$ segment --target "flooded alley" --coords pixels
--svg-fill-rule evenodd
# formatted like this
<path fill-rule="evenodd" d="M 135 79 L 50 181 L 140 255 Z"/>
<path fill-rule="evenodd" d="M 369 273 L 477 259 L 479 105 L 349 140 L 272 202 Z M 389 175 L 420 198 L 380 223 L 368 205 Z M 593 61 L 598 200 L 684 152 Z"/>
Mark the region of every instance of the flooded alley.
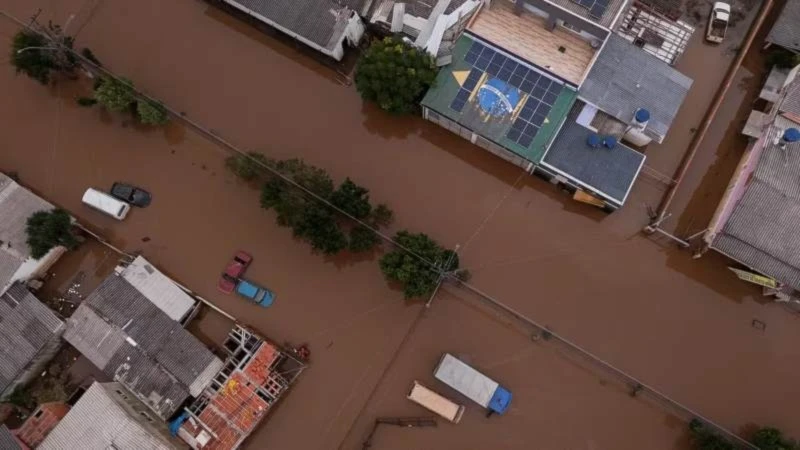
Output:
<path fill-rule="evenodd" d="M 447 247 L 460 246 L 460 263 L 472 273 L 470 283 L 736 433 L 753 424 L 776 426 L 798 438 L 800 425 L 793 417 L 800 393 L 792 389 L 800 373 L 800 320 L 774 304 L 765 304 L 758 289 L 735 280 L 718 254 L 692 261 L 690 253 L 640 233 L 667 187 L 663 181 L 645 176 L 636 183 L 625 207 L 611 215 L 574 202 L 557 189 L 420 117 L 394 118 L 367 104 L 334 71 L 201 1 L 4 0 L 2 8 L 25 20 L 42 8 L 42 17 L 63 24 L 72 13 L 76 47 L 89 47 L 108 69 L 135 81 L 136 86 L 239 147 L 275 158 L 301 158 L 328 171 L 337 183 L 348 177 L 369 189 L 373 203 L 387 203 L 395 212 L 394 228 L 425 232 Z M 16 74 L 7 61 L 0 72 L 7 100 L 0 105 L 0 120 L 7 125 L 0 148 L 0 171 L 17 173 L 21 183 L 73 215 L 126 252 L 143 254 L 163 271 L 277 342 L 309 343 L 312 365 L 249 441 L 248 449 L 358 449 L 378 416 L 420 415 L 422 411 L 404 398 L 413 379 L 431 383 L 433 366 L 444 351 L 465 355 L 514 390 L 515 402 L 510 415 L 485 419 L 473 404 L 461 425 L 415 430 L 390 427 L 377 431 L 375 448 L 528 448 L 535 437 L 542 448 L 673 449 L 686 447 L 685 418 L 646 399 L 633 398 L 606 374 L 598 374 L 570 353 L 536 341 L 456 286 L 446 286 L 428 311 L 385 282 L 374 257 L 362 260 L 325 259 L 275 223 L 274 213 L 259 208 L 259 190 L 233 177 L 223 165 L 228 152 L 175 119 L 164 130 L 135 126 L 129 117 L 77 106 L 85 85 L 62 79 L 47 88 Z M 705 208 L 714 209 L 718 190 L 705 184 L 708 177 L 725 180 L 731 150 L 741 143 L 735 131 L 758 84 L 758 61 L 748 61 L 698 157 L 698 161 L 675 200 L 673 226 L 690 231 L 702 230 Z M 731 30 L 730 43 L 716 48 L 704 44 L 700 27 L 677 67 L 695 80 L 665 143 L 648 148 L 648 165 L 656 172 L 672 177 L 757 8 Z M 81 195 L 88 186 L 106 190 L 117 180 L 140 185 L 153 193 L 153 204 L 118 222 L 81 205 Z M 275 304 L 267 310 L 216 290 L 217 277 L 232 254 L 241 248 L 255 256 L 248 274 L 277 293 Z M 191 328 L 205 343 L 219 343 L 230 323 L 206 312 Z M 108 265 L 100 249 L 87 250 L 93 268 Z M 18 28 L 3 20 L 0 33 L 6 46 Z M 752 327 L 753 319 L 767 325 L 763 330 Z M 74 282 L 64 274 L 58 287 Z M 76 261 L 77 271 L 92 272 Z"/>

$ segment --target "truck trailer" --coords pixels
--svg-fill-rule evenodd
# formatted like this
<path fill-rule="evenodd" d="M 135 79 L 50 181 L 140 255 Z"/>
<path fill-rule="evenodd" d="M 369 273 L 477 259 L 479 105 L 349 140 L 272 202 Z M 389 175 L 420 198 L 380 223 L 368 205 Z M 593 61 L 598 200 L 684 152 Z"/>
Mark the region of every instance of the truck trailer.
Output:
<path fill-rule="evenodd" d="M 494 381 L 449 353 L 445 353 L 440 360 L 434 371 L 434 377 L 490 411 L 501 415 L 505 413 L 510 405 L 512 397 L 512 393 Z"/>

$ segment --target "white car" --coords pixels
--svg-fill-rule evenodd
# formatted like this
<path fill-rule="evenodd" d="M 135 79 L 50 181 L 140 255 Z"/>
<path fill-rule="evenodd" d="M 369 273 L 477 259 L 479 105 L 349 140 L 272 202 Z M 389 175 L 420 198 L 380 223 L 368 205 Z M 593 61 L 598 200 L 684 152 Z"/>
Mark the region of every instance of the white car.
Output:
<path fill-rule="evenodd" d="M 706 35 L 706 40 L 715 43 L 721 43 L 724 39 L 730 18 L 731 10 L 730 4 L 722 2 L 714 2 L 709 18 Z"/>

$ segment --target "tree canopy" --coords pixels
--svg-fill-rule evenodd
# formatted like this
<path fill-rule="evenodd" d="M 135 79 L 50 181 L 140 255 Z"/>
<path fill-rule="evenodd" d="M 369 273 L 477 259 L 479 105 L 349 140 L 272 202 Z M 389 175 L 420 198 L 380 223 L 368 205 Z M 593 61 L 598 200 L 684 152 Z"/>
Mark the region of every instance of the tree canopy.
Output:
<path fill-rule="evenodd" d="M 395 236 L 395 241 L 401 246 L 409 250 L 397 247 L 383 256 L 379 263 L 381 269 L 387 279 L 398 282 L 403 286 L 403 291 L 406 298 L 413 298 L 431 294 L 437 285 L 440 273 L 420 258 L 422 258 L 437 265 L 447 272 L 456 270 L 459 265 L 458 255 L 452 251 L 443 248 L 426 234 L 420 233 L 413 234 L 405 230 L 398 232 Z M 445 266 L 449 260 L 449 265 Z"/>
<path fill-rule="evenodd" d="M 63 36 L 60 27 L 50 24 L 49 31 L 53 37 L 49 38 L 43 34 L 27 29 L 19 31 L 14 37 L 12 41 L 11 63 L 15 68 L 17 73 L 23 73 L 29 77 L 43 84 L 48 84 L 52 72 L 72 73 L 78 65 L 78 59 L 71 51 L 74 39 L 68 36 Z"/>
<path fill-rule="evenodd" d="M 784 436 L 780 430 L 772 427 L 762 427 L 755 432 L 750 441 L 761 450 L 800 450 L 800 445 L 796 442 Z"/>
<path fill-rule="evenodd" d="M 137 115 L 141 123 L 147 125 L 164 125 L 169 121 L 169 117 L 165 108 L 160 104 L 151 102 L 145 99 L 139 99 L 137 102 Z"/>
<path fill-rule="evenodd" d="M 376 103 L 384 110 L 394 113 L 408 113 L 413 111 L 424 93 L 434 81 L 437 73 L 435 62 L 429 54 L 410 45 L 397 38 L 388 37 L 381 40 L 375 40 L 357 64 L 355 78 L 356 87 L 363 98 Z"/>
<path fill-rule="evenodd" d="M 57 246 L 63 246 L 70 249 L 75 247 L 78 243 L 72 231 L 72 223 L 71 218 L 67 212 L 61 209 L 55 209 L 51 211 L 40 211 L 35 213 L 28 218 L 26 226 L 27 243 L 31 251 L 31 255 L 34 259 L 38 259 L 44 256 L 53 248 Z"/>
<path fill-rule="evenodd" d="M 105 77 L 100 80 L 95 90 L 94 95 L 98 102 L 109 110 L 115 112 L 124 112 L 129 111 L 136 101 L 135 91 L 133 89 L 133 83 L 129 80 L 125 79 L 117 80 L 109 77 Z"/>

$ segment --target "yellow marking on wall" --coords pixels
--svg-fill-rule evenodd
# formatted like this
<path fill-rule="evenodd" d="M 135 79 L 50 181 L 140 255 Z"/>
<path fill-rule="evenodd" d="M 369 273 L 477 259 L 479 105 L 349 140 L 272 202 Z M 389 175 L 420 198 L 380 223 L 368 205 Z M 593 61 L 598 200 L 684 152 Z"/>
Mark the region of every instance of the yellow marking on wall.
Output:
<path fill-rule="evenodd" d="M 778 283 L 775 279 L 765 276 L 742 270 L 731 267 L 728 268 L 735 273 L 737 277 L 744 281 L 771 288 L 778 288 Z"/>

